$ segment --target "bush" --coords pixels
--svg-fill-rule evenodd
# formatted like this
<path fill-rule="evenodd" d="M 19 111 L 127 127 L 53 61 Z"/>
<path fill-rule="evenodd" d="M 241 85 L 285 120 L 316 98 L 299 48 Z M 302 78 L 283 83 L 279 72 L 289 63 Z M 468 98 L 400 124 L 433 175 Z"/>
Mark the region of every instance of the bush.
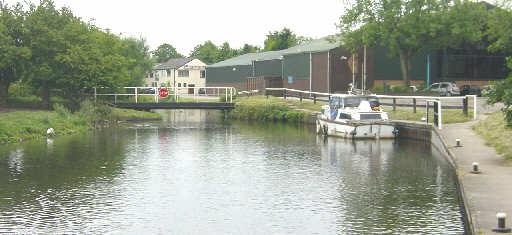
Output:
<path fill-rule="evenodd" d="M 58 115 L 67 119 L 71 116 L 71 112 L 65 107 L 64 106 L 64 105 L 57 103 L 58 104 L 54 104 L 53 107 L 54 110 Z"/>

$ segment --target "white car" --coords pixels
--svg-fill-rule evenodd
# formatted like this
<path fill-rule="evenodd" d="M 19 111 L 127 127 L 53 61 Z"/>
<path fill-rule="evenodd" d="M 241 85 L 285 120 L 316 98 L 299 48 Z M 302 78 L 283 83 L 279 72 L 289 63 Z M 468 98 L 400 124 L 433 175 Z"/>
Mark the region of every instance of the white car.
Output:
<path fill-rule="evenodd" d="M 455 83 L 451 82 L 442 82 L 438 83 L 435 83 L 430 86 L 430 90 L 435 92 L 439 92 L 441 96 L 459 96 L 460 94 L 460 90 Z"/>

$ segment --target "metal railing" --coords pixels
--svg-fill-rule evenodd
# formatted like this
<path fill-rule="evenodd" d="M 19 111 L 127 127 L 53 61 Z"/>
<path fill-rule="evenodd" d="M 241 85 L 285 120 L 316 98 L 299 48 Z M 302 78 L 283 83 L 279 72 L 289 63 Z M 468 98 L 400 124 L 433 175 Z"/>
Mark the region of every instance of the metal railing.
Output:
<path fill-rule="evenodd" d="M 447 97 L 435 96 L 401 96 L 379 95 L 373 95 L 382 100 L 392 100 L 392 103 L 380 103 L 383 105 L 392 107 L 394 112 L 397 107 L 412 107 L 415 114 L 417 111 L 417 107 L 421 107 L 425 106 L 417 101 L 423 101 L 427 107 L 431 107 L 430 104 L 433 101 L 438 101 L 440 108 L 443 101 L 452 100 L 462 100 L 462 106 L 446 105 L 441 106 L 445 109 L 461 109 L 465 115 L 468 115 L 469 105 L 469 99 L 473 99 L 473 119 L 476 120 L 478 116 L 477 111 L 478 113 L 477 97 L 476 95 L 456 96 Z M 329 98 L 332 96 L 349 96 L 346 94 L 337 94 L 305 91 L 285 88 L 265 88 L 265 94 L 268 98 L 269 95 L 282 97 L 286 99 L 290 97 L 298 98 L 302 102 L 303 99 L 313 100 L 314 104 L 318 101 L 329 102 Z M 412 101 L 412 104 L 397 103 L 398 100 L 405 100 Z"/>
<path fill-rule="evenodd" d="M 200 98 L 217 99 L 222 96 L 225 96 L 225 103 L 232 103 L 235 91 L 234 87 L 120 87 L 116 88 L 102 87 L 94 87 L 94 100 L 96 103 L 99 96 L 114 97 L 114 103 L 118 103 L 118 97 L 134 97 L 135 104 L 139 102 L 139 96 L 154 96 L 154 102 L 158 103 L 161 98 L 160 95 L 160 91 L 164 88 L 168 91 L 168 96 L 173 98 L 172 102 L 178 102 L 184 98 L 192 98 L 196 102 L 198 102 Z M 121 89 L 125 90 L 120 93 L 110 91 L 113 90 L 119 90 Z M 107 93 L 102 93 L 101 90 L 107 90 Z"/>

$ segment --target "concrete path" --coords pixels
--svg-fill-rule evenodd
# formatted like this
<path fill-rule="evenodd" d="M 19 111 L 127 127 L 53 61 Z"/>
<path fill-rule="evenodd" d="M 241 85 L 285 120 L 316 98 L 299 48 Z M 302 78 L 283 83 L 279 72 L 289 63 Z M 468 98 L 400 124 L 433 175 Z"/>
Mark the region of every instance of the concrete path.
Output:
<path fill-rule="evenodd" d="M 473 131 L 471 127 L 479 120 L 471 122 L 443 125 L 443 129 L 440 132 L 450 148 L 456 159 L 459 176 L 462 183 L 475 229 L 476 234 L 493 234 L 492 229 L 497 227 L 497 223 L 496 212 L 507 212 L 507 227 L 512 226 L 512 164 L 505 160 L 491 147 L 486 146 L 484 140 Z M 478 162 L 482 173 L 480 174 L 474 174 L 470 173 L 473 162 Z M 453 147 L 456 139 L 461 139 L 462 147 Z M 479 116 L 481 119 L 485 118 L 484 114 Z"/>

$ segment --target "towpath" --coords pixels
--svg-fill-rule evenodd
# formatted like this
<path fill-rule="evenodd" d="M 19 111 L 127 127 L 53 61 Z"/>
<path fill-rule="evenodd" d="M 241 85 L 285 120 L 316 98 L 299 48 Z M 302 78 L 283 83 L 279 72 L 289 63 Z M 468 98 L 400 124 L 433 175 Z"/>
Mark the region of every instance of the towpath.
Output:
<path fill-rule="evenodd" d="M 512 226 L 512 164 L 507 161 L 494 150 L 494 148 L 486 146 L 484 139 L 471 129 L 478 120 L 470 122 L 444 125 L 440 132 L 450 148 L 456 159 L 460 180 L 462 184 L 474 226 L 476 234 L 493 234 L 492 229 L 497 227 L 497 223 L 496 212 L 504 212 L 508 214 L 507 227 Z M 471 173 L 473 162 L 478 162 L 481 173 L 476 175 Z M 462 147 L 454 147 L 456 143 L 455 139 L 461 139 Z M 485 115 L 480 115 L 480 119 L 485 118 Z"/>

